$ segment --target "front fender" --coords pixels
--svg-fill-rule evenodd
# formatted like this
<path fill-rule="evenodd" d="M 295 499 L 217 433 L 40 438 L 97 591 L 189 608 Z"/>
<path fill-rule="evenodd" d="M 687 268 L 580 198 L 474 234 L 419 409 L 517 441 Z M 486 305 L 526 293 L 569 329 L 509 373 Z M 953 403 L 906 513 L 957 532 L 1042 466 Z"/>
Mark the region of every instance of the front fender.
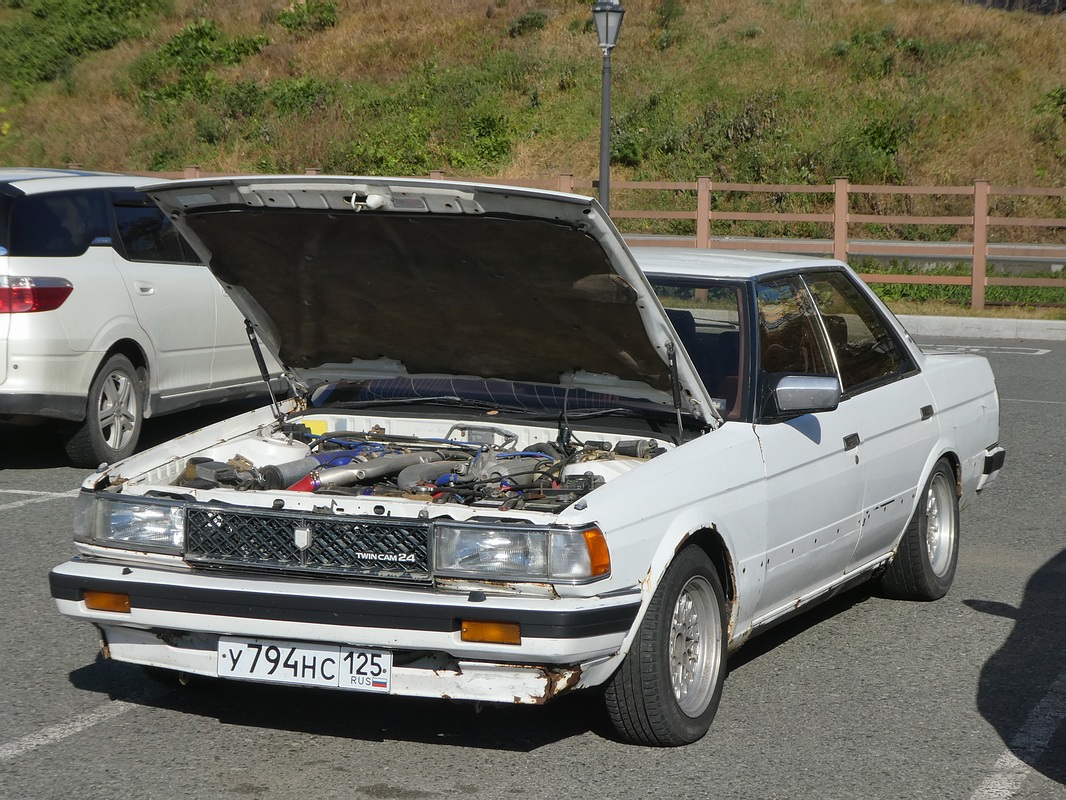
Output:
<path fill-rule="evenodd" d="M 748 628 L 763 585 L 766 541 L 766 494 L 765 471 L 757 439 L 749 423 L 729 423 L 716 430 L 653 459 L 649 463 L 606 484 L 587 496 L 586 520 L 591 515 L 605 532 L 612 557 L 612 575 L 609 591 L 637 587 L 641 594 L 641 606 L 633 627 L 625 637 L 622 655 L 632 643 L 651 599 L 678 551 L 708 530 L 720 540 L 725 562 L 732 567 L 733 591 L 729 629 L 731 638 Z"/>

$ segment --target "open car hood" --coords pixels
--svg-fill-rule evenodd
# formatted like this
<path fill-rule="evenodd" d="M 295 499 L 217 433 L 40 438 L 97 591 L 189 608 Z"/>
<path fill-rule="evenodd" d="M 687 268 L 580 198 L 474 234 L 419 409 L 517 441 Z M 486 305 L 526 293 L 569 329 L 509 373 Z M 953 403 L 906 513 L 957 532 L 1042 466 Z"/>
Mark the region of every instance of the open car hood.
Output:
<path fill-rule="evenodd" d="M 683 410 L 713 425 L 717 416 L 653 291 L 602 208 L 588 197 L 519 188 L 412 179 L 317 176 L 259 176 L 183 181 L 145 187 L 208 264 L 274 355 L 303 381 L 420 376 L 469 376 L 576 388 L 656 401 L 672 409 L 678 397 Z"/>

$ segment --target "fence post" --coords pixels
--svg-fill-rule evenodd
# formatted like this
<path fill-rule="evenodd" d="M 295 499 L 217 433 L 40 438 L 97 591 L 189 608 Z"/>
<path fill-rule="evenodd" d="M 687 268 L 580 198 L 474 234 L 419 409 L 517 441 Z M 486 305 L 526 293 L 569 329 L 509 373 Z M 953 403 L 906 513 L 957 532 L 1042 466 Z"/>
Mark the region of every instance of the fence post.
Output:
<path fill-rule="evenodd" d="M 974 180 L 974 214 L 971 289 L 971 307 L 977 311 L 985 308 L 985 289 L 987 270 L 989 198 L 989 184 L 987 180 Z"/>
<path fill-rule="evenodd" d="M 184 168 L 184 178 L 189 179 L 200 178 L 200 167 L 195 165 L 189 165 Z"/>
<path fill-rule="evenodd" d="M 833 258 L 846 262 L 848 256 L 848 236 L 849 198 L 850 188 L 848 178 L 844 177 L 837 177 L 834 181 L 833 247 Z"/>
<path fill-rule="evenodd" d="M 711 180 L 709 176 L 702 176 L 697 178 L 697 204 L 696 235 L 695 248 L 710 248 L 710 217 L 711 195 Z"/>
<path fill-rule="evenodd" d="M 573 173 L 561 173 L 558 178 L 558 191 L 566 193 L 573 193 Z"/>

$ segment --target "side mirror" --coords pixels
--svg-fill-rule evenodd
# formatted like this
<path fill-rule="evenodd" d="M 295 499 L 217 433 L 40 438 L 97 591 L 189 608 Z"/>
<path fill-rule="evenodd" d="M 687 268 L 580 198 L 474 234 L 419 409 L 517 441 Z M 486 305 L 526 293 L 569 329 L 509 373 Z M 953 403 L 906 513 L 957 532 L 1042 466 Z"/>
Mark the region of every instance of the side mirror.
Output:
<path fill-rule="evenodd" d="M 831 411 L 838 407 L 841 396 L 841 388 L 837 376 L 823 375 L 791 375 L 785 374 L 775 379 L 771 391 L 779 414 L 795 415 Z"/>

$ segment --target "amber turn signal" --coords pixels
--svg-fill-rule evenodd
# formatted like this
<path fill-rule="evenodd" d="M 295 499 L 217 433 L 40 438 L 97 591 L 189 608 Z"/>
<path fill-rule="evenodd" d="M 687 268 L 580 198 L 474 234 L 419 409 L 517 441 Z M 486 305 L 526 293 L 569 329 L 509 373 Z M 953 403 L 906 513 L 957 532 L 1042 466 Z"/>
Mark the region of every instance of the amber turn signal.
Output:
<path fill-rule="evenodd" d="M 603 532 L 597 527 L 584 530 L 583 534 L 590 559 L 590 575 L 594 577 L 609 574 L 611 569 L 611 560 Z"/>
<path fill-rule="evenodd" d="M 461 620 L 461 637 L 462 641 L 475 642 L 510 644 L 521 644 L 520 625 L 517 623 Z"/>
<path fill-rule="evenodd" d="M 126 613 L 130 613 L 130 603 L 128 594 L 91 590 L 85 590 L 82 596 L 88 608 L 94 610 Z"/>

